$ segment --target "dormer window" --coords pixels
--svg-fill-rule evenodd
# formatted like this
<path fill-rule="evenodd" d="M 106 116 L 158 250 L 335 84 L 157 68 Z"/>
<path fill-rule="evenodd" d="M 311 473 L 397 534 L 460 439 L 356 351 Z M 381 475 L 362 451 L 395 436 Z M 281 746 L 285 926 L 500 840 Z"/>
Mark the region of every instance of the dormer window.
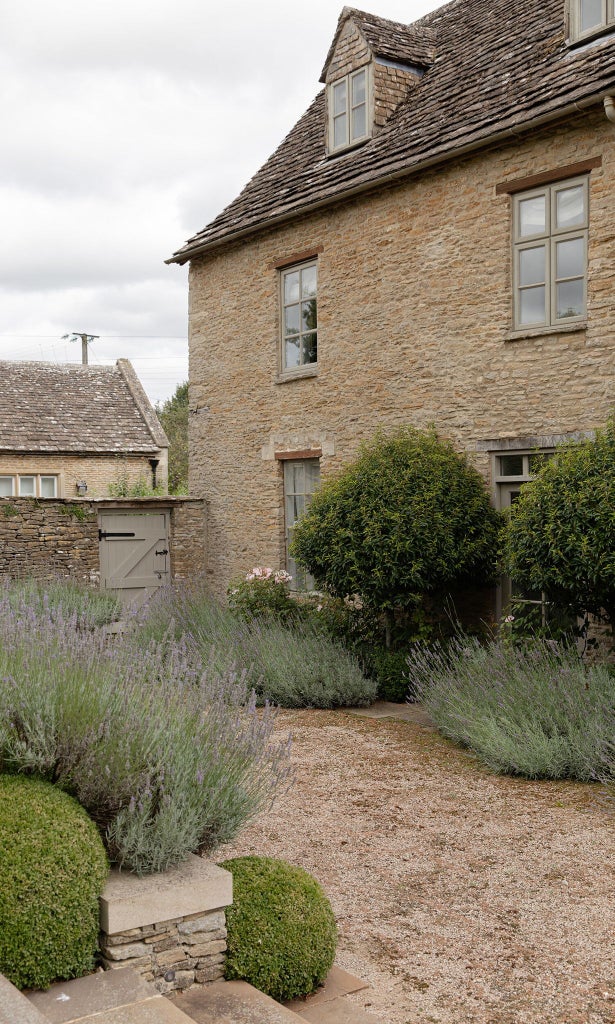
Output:
<path fill-rule="evenodd" d="M 345 76 L 329 85 L 329 152 L 335 152 L 350 147 L 368 138 L 371 133 L 368 115 L 369 79 L 369 71 L 367 66 Z"/>
<path fill-rule="evenodd" d="M 575 41 L 586 39 L 610 29 L 615 29 L 615 0 L 571 0 L 571 20 L 570 31 L 571 39 Z"/>

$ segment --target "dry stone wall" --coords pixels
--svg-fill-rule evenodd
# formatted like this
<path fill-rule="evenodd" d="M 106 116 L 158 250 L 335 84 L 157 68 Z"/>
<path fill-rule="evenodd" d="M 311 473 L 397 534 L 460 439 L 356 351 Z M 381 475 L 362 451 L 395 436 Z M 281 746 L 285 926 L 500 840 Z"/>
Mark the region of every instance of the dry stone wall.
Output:
<path fill-rule="evenodd" d="M 0 576 L 20 577 L 31 576 L 41 579 L 52 579 L 61 575 L 97 586 L 99 579 L 98 511 L 117 508 L 125 511 L 134 509 L 138 511 L 168 509 L 170 513 L 171 569 L 173 578 L 186 578 L 205 571 L 205 505 L 202 501 L 189 498 L 104 500 L 73 499 L 69 500 L 18 498 L 0 498 Z"/>
<path fill-rule="evenodd" d="M 219 909 L 206 913 L 198 913 L 136 928 L 110 935 L 102 933 L 100 939 L 101 959 L 105 969 L 131 967 L 147 981 L 152 981 L 160 992 L 164 993 L 214 981 L 223 977 L 227 934 L 224 909 Z"/>

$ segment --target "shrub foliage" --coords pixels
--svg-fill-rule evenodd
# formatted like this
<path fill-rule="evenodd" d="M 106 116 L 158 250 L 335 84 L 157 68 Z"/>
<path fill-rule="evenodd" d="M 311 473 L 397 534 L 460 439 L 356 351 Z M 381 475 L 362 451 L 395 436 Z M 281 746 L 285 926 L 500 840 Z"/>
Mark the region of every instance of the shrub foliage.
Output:
<path fill-rule="evenodd" d="M 491 505 L 481 477 L 451 445 L 432 430 L 424 432 L 406 426 L 392 435 L 378 434 L 370 443 L 364 444 L 357 459 L 334 479 L 324 483 L 294 531 L 293 555 L 313 576 L 318 586 L 341 598 L 356 595 L 368 606 L 380 610 L 419 605 L 422 595 L 447 592 L 454 585 L 491 579 L 494 572 L 500 518 Z"/>
<path fill-rule="evenodd" d="M 597 432 L 596 438 L 559 448 L 555 457 L 544 466 L 536 480 L 524 485 L 519 498 L 512 508 L 506 536 L 507 569 L 513 579 L 527 589 L 542 590 L 556 604 L 569 607 L 577 614 L 606 612 L 611 625 L 615 624 L 615 420 L 610 420 L 605 430 Z"/>
<path fill-rule="evenodd" d="M 66 979 L 84 974 L 93 968 L 99 930 L 98 903 L 108 871 L 106 855 L 95 825 L 73 799 L 48 783 L 19 776 L 0 775 L 0 970 L 19 988 L 45 988 L 56 979 Z"/>
<path fill-rule="evenodd" d="M 232 872 L 234 901 L 227 911 L 228 951 L 225 968 L 226 979 L 243 979 L 277 1000 L 287 1000 L 307 995 L 323 981 L 333 964 L 337 936 L 334 916 L 330 904 L 316 880 L 302 869 L 272 858 L 249 856 L 224 861 L 221 866 Z"/>

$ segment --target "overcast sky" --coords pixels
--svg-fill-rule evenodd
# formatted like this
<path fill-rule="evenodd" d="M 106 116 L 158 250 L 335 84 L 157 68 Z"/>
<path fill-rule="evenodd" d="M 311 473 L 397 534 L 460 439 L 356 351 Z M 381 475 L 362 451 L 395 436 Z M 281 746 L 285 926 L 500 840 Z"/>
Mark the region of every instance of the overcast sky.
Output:
<path fill-rule="evenodd" d="M 187 375 L 187 269 L 164 265 L 164 259 L 229 203 L 280 142 L 320 89 L 318 80 L 344 1 L 316 0 L 299 5 L 284 0 L 29 0 L 0 0 L 0 338 L 0 358 L 80 362 L 82 346 L 60 339 L 72 331 L 101 335 L 90 347 L 90 362 L 104 363 L 130 357 L 152 401 L 167 398 Z M 361 5 L 382 16 L 409 23 L 440 4 L 428 0 L 372 0 Z"/>

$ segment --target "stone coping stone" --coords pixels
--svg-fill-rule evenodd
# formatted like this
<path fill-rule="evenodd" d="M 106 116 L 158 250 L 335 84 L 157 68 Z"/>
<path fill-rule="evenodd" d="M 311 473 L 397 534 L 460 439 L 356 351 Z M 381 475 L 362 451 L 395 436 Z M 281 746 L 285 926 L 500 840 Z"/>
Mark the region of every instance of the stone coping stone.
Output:
<path fill-rule="evenodd" d="M 192 855 L 181 864 L 162 873 L 141 877 L 117 870 L 111 872 L 100 901 L 100 920 L 101 930 L 109 935 L 223 908 L 232 903 L 232 874 L 226 870 L 205 859 Z"/>
<path fill-rule="evenodd" d="M 147 999 L 157 994 L 153 986 L 145 982 L 142 977 L 129 967 L 119 971 L 98 972 L 68 981 L 58 982 L 45 991 L 33 991 L 28 993 L 28 999 L 45 1017 L 50 1024 L 66 1024 L 97 1013 Z"/>
<path fill-rule="evenodd" d="M 0 974 L 0 1024 L 49 1024 L 48 1020 L 7 978 Z"/>

